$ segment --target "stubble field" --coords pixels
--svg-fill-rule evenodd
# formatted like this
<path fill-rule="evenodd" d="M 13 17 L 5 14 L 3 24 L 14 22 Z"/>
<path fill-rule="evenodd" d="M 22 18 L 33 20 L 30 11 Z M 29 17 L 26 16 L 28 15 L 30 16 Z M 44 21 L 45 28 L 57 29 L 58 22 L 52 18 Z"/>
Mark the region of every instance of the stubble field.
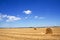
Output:
<path fill-rule="evenodd" d="M 52 34 L 45 34 L 46 32 L 46 28 L 37 28 L 35 31 L 34 28 L 12 28 L 8 29 L 10 28 L 6 29 L 8 28 L 4 29 L 2 29 L 4 28 L 0 29 L 0 40 L 60 40 L 60 27 L 54 27 L 56 28 L 51 28 L 52 30 Z"/>

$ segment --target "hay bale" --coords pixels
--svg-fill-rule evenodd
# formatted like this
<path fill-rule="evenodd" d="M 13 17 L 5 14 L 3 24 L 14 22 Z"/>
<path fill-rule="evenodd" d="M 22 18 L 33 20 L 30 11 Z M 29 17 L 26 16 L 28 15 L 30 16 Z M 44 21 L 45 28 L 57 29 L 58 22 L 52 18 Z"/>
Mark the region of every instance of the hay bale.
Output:
<path fill-rule="evenodd" d="M 51 28 L 47 28 L 46 30 L 46 34 L 52 34 L 52 29 Z"/>
<path fill-rule="evenodd" d="M 37 30 L 35 27 L 34 30 Z"/>

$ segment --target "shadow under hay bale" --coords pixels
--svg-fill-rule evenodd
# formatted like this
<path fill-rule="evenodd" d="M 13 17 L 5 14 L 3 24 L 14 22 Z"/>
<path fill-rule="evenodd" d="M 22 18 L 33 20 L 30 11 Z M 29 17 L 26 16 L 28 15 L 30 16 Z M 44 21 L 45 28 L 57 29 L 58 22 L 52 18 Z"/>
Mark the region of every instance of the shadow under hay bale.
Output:
<path fill-rule="evenodd" d="M 51 28 L 47 28 L 46 30 L 46 34 L 52 34 L 53 33 Z"/>

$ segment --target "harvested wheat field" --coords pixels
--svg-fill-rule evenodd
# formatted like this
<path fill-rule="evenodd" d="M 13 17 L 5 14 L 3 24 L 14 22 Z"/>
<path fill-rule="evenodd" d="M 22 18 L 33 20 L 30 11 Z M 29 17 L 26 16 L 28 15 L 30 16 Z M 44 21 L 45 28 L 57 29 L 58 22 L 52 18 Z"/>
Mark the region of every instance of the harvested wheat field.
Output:
<path fill-rule="evenodd" d="M 0 40 L 60 40 L 60 27 L 55 27 L 50 29 L 52 30 L 49 32 L 48 33 L 49 29 L 48 31 L 49 28 L 34 28 L 36 29 L 32 28 L 16 28 L 4 29 L 0 29 Z"/>

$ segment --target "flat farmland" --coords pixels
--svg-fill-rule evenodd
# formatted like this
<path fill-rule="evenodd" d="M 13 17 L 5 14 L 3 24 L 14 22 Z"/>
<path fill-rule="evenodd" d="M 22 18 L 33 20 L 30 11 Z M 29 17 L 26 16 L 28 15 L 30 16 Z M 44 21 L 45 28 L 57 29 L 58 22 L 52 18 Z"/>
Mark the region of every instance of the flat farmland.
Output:
<path fill-rule="evenodd" d="M 35 28 L 7 28 L 3 29 L 5 28 L 0 28 L 0 40 L 60 40 L 60 27 L 55 27 L 50 29 L 52 29 L 52 34 L 44 34 L 46 33 L 46 29 L 48 28 L 36 28 L 36 30 L 33 29 Z"/>

